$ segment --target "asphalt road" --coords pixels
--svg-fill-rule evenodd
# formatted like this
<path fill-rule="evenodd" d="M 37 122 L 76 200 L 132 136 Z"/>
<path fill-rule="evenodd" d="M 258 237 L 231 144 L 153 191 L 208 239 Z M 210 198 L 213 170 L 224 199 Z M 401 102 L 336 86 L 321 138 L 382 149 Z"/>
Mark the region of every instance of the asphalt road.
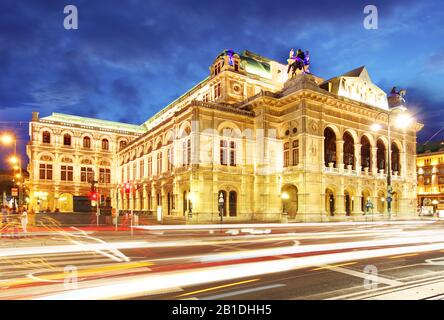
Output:
<path fill-rule="evenodd" d="M 338 223 L 270 225 L 190 226 L 152 226 L 123 231 L 88 228 L 49 229 L 46 233 L 33 234 L 20 238 L 3 238 L 0 247 L 0 299 L 191 299 L 216 300 L 332 299 L 441 299 L 444 294 L 444 223 L 439 221 L 394 221 L 389 223 Z"/>

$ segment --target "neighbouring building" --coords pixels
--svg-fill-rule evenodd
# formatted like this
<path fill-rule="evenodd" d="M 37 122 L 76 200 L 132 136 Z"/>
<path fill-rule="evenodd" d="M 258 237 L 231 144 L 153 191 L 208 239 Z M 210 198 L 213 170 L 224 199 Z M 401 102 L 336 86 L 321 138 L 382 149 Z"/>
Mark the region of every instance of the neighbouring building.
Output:
<path fill-rule="evenodd" d="M 439 210 L 444 210 L 444 141 L 434 141 L 424 144 L 418 145 L 417 152 L 417 159 L 418 187 L 417 191 L 418 197 L 418 205 L 420 209 L 423 209 L 423 213 L 431 212 L 435 212 Z"/>
<path fill-rule="evenodd" d="M 328 80 L 309 74 L 299 74 L 288 80 L 287 66 L 247 51 L 236 55 L 224 50 L 212 63 L 208 77 L 139 126 L 59 114 L 41 118 L 35 113 L 30 124 L 30 142 L 28 147 L 30 179 L 29 183 L 34 206 L 43 191 L 46 195 L 44 206 L 63 211 L 76 211 L 76 205 L 86 201 L 89 178 L 99 180 L 99 191 L 117 209 L 156 212 L 159 208 L 164 219 L 185 220 L 192 222 L 218 222 L 222 211 L 224 221 L 277 221 L 286 215 L 290 221 L 321 221 L 343 219 L 362 214 L 368 199 L 373 203 L 375 212 L 386 213 L 386 180 L 389 143 L 392 151 L 391 163 L 394 198 L 392 207 L 394 214 L 410 216 L 416 213 L 416 133 L 423 126 L 415 122 L 405 129 L 392 128 L 389 142 L 387 129 L 388 113 L 397 100 L 373 84 L 365 66 Z M 370 130 L 375 122 L 382 123 L 383 129 L 377 132 Z M 104 172 L 109 172 L 109 178 L 101 179 Z"/>

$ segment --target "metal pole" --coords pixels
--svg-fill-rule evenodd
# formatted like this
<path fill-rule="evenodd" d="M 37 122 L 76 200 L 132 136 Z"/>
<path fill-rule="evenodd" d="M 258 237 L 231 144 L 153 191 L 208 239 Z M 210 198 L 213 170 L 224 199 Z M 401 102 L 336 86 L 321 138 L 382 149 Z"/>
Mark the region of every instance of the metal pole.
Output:
<path fill-rule="evenodd" d="M 131 212 L 131 236 L 133 236 L 133 218 L 134 212 L 132 208 L 130 212 Z"/>
<path fill-rule="evenodd" d="M 391 218 L 391 208 L 392 196 L 391 175 L 391 120 L 390 118 L 391 114 L 389 111 L 388 118 L 388 152 L 387 163 L 388 167 L 387 174 L 387 205 L 388 215 L 389 221 Z"/>

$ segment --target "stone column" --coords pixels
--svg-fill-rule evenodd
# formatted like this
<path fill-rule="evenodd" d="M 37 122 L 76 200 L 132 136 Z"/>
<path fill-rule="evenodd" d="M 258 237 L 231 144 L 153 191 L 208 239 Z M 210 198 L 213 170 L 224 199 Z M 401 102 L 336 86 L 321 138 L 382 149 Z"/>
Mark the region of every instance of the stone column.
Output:
<path fill-rule="evenodd" d="M 378 173 L 377 160 L 377 147 L 371 147 L 371 170 L 374 176 L 375 175 Z"/>
<path fill-rule="evenodd" d="M 345 211 L 345 199 L 344 192 L 343 188 L 341 188 L 336 192 L 335 199 L 335 216 L 345 216 L 346 212 Z"/>
<path fill-rule="evenodd" d="M 337 140 L 336 143 L 336 167 L 340 170 L 338 171 L 342 172 L 344 168 L 343 154 L 343 151 L 344 141 L 342 140 Z"/>
<path fill-rule="evenodd" d="M 363 146 L 359 143 L 355 144 L 354 145 L 354 151 L 355 165 L 355 169 L 358 173 L 359 176 L 361 173 L 361 146 Z"/>

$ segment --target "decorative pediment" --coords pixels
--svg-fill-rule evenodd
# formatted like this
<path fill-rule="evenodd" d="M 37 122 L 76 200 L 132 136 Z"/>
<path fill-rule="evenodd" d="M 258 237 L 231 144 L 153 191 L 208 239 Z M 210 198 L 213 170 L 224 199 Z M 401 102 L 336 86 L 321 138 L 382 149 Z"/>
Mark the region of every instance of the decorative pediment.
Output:
<path fill-rule="evenodd" d="M 347 98 L 367 104 L 386 110 L 388 110 L 388 102 L 386 93 L 372 82 L 367 70 L 365 67 L 360 67 L 335 78 L 333 78 L 321 84 L 321 88 L 325 89 L 339 96 Z"/>

